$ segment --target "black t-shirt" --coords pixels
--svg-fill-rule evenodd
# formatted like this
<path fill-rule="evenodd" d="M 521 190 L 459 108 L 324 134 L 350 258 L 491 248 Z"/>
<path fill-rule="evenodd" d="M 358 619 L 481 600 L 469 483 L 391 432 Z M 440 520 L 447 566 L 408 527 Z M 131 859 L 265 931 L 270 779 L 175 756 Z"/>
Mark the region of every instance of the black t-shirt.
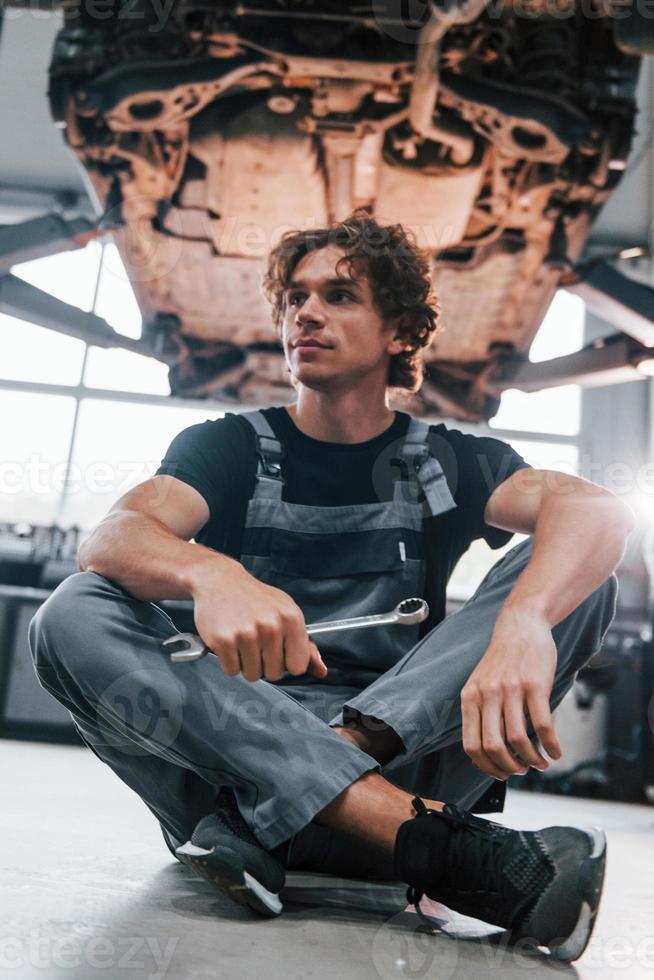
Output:
<path fill-rule="evenodd" d="M 422 632 L 432 628 L 445 617 L 445 588 L 457 561 L 475 539 L 484 538 L 494 550 L 510 540 L 512 533 L 486 525 L 483 518 L 486 503 L 495 488 L 517 470 L 529 465 L 509 444 L 495 438 L 472 436 L 439 424 L 430 426 L 429 449 L 441 465 L 457 509 L 426 519 L 428 563 L 426 598 L 431 612 Z M 248 501 L 254 493 L 256 470 L 256 435 L 248 422 L 234 413 L 223 418 L 190 426 L 174 438 L 157 472 L 181 479 L 200 493 L 209 507 L 210 518 L 194 538 L 197 542 L 238 559 L 241 554 L 241 543 Z M 391 426 L 377 437 L 358 444 L 329 443 L 311 438 L 298 429 L 285 408 L 269 408 L 262 412 L 286 451 L 282 465 L 284 501 L 316 506 L 338 506 L 392 499 L 393 470 L 389 463 L 390 446 L 405 436 L 411 416 L 398 411 Z"/>

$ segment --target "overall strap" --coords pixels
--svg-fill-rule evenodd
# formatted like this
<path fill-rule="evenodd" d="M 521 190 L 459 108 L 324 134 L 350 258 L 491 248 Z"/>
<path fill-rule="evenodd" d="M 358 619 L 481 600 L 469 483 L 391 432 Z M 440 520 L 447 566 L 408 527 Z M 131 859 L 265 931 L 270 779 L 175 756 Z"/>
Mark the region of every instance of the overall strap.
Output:
<path fill-rule="evenodd" d="M 254 429 L 257 442 L 257 467 L 255 496 L 264 497 L 271 499 L 281 500 L 282 490 L 284 482 L 281 469 L 281 463 L 284 456 L 284 450 L 265 417 L 261 411 L 241 413 L 241 417 L 245 419 Z"/>
<path fill-rule="evenodd" d="M 415 483 L 416 479 L 432 516 L 437 516 L 456 507 L 448 486 L 444 472 L 438 460 L 430 454 L 428 441 L 429 437 L 429 425 L 424 421 L 412 418 L 407 432 L 400 449 L 401 478 L 395 482 L 394 493 L 394 502 L 416 503 L 420 502 L 420 492 L 416 493 Z"/>

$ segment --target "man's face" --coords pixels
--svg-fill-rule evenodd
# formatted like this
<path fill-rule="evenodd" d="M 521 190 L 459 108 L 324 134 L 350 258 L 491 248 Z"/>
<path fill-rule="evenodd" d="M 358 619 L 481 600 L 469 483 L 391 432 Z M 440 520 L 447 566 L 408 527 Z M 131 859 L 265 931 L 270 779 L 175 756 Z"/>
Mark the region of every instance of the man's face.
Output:
<path fill-rule="evenodd" d="M 336 271 L 336 265 L 345 253 L 332 245 L 308 254 L 295 267 L 285 298 L 282 337 L 286 359 L 292 373 L 302 385 L 320 390 L 331 390 L 361 383 L 363 379 L 372 374 L 387 381 L 390 356 L 402 350 L 402 343 L 395 339 L 394 325 L 385 326 L 374 304 L 371 290 L 366 278 L 361 273 L 357 279 L 350 278 L 346 262 Z"/>

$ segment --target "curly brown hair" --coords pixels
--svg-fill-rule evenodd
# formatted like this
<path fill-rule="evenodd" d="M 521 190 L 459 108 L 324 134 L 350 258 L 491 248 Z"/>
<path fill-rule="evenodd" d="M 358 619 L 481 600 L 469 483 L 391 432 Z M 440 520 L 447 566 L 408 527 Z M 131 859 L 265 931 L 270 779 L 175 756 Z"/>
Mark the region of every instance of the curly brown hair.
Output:
<path fill-rule="evenodd" d="M 311 252 L 331 245 L 345 252 L 337 264 L 347 263 L 350 276 L 365 274 L 370 286 L 375 305 L 385 323 L 398 316 L 406 348 L 391 358 L 388 387 L 416 392 L 422 383 L 424 371 L 421 349 L 427 346 L 438 329 L 439 313 L 437 298 L 432 289 L 428 256 L 417 246 L 414 236 L 399 224 L 382 226 L 363 209 L 357 209 L 345 220 L 320 229 L 287 231 L 270 253 L 262 285 L 264 295 L 271 305 L 274 325 L 280 332 L 285 311 L 284 294 L 290 283 L 295 266 Z"/>

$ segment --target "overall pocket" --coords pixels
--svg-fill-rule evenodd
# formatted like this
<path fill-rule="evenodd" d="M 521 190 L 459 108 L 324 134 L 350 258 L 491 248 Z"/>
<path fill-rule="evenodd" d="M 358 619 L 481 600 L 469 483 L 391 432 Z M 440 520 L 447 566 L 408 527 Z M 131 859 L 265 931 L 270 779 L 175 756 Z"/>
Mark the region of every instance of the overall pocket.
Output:
<path fill-rule="evenodd" d="M 407 534 L 400 528 L 323 534 L 295 532 L 274 529 L 271 542 L 270 559 L 271 570 L 280 574 L 312 579 L 337 578 L 353 575 L 392 572 L 402 568 L 407 559 Z M 411 551 L 415 550 L 415 542 L 412 542 Z"/>
<path fill-rule="evenodd" d="M 400 528 L 330 534 L 274 531 L 271 544 L 268 581 L 289 594 L 301 608 L 307 624 L 335 619 L 365 616 L 388 612 L 404 599 L 423 595 L 425 565 L 420 537 Z M 316 642 L 328 665 L 353 665 L 382 672 L 398 661 L 418 640 L 418 627 L 393 625 L 341 631 L 316 637 Z"/>

